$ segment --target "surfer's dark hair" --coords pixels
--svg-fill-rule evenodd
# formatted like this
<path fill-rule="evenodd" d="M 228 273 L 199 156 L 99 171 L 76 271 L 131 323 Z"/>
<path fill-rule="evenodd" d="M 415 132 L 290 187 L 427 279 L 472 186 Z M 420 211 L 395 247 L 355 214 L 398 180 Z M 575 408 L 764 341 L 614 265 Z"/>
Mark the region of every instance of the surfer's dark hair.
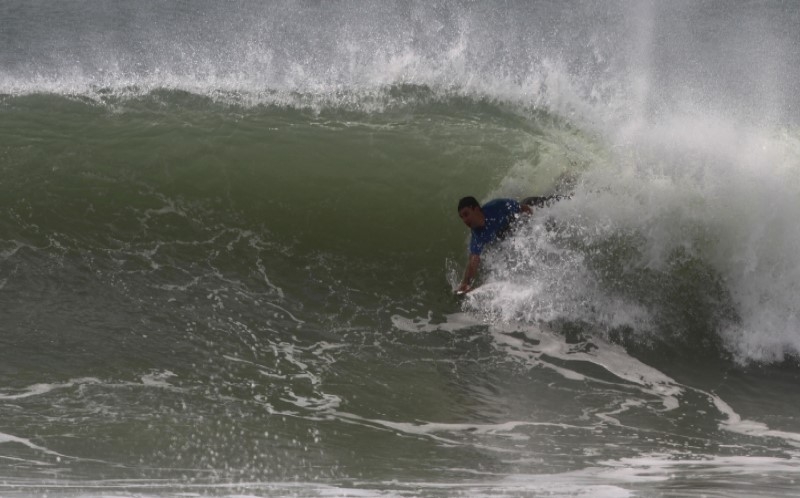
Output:
<path fill-rule="evenodd" d="M 476 207 L 480 208 L 480 204 L 478 202 L 475 198 L 471 196 L 467 196 L 460 199 L 458 205 L 458 209 L 459 213 L 463 208 L 468 207 L 472 208 Z"/>

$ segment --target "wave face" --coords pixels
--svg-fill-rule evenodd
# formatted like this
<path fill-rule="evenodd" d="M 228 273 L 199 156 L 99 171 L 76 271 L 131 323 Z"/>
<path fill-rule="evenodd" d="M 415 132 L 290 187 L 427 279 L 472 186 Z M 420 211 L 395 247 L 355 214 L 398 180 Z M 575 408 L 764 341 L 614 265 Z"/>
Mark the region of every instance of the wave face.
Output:
<path fill-rule="evenodd" d="M 3 2 L 0 10 L 0 333 L 0 487 L 5 495 L 93 496 L 110 493 L 163 496 L 197 493 L 275 495 L 486 495 L 623 496 L 682 491 L 734 495 L 756 483 L 769 495 L 790 495 L 798 472 L 797 359 L 800 352 L 800 175 L 799 10 L 781 4 L 577 2 L 273 2 L 85 3 Z M 465 262 L 466 231 L 454 212 L 458 197 L 523 197 L 568 192 L 571 198 L 537 211 L 484 257 L 479 288 L 459 302 L 450 295 Z"/>

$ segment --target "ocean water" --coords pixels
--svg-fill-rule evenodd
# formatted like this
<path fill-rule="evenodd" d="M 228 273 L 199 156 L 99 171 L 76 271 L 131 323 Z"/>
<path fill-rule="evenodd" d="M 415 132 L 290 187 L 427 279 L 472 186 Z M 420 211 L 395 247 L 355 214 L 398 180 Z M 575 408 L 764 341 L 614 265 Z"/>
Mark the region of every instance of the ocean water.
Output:
<path fill-rule="evenodd" d="M 278 1 L 274 2 L 10 1 L 0 3 L 0 496 L 105 497 L 238 496 L 800 496 L 800 29 L 798 2 L 455 2 Z M 461 300 L 452 295 L 466 260 L 467 231 L 455 213 L 459 197 L 523 197 L 570 193 L 571 198 L 536 212 L 484 257 L 479 288 Z"/>

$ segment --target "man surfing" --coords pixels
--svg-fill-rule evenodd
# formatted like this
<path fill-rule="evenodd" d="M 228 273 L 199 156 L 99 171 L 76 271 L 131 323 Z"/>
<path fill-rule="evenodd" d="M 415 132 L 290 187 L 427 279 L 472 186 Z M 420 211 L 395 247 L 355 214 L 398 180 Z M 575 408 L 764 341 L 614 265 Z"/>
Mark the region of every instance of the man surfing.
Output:
<path fill-rule="evenodd" d="M 455 293 L 460 295 L 469 292 L 479 269 L 481 253 L 486 246 L 504 238 L 512 227 L 513 222 L 518 218 L 520 213 L 531 214 L 532 210 L 531 206 L 544 207 L 552 201 L 560 200 L 562 196 L 536 197 L 527 197 L 520 202 L 505 198 L 494 199 L 481 206 L 473 196 L 461 198 L 458 204 L 458 213 L 460 218 L 471 230 L 471 237 L 469 247 L 469 257 L 466 269 L 462 280 Z"/>

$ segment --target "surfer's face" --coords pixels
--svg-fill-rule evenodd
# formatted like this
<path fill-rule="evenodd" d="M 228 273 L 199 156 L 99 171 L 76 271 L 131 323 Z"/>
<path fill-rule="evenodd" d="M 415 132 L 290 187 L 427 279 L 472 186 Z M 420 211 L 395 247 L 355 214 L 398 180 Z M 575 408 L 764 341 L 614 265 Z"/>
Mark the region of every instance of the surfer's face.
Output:
<path fill-rule="evenodd" d="M 481 209 L 478 207 L 464 207 L 459 211 L 459 215 L 463 222 L 471 229 L 478 228 L 484 225 L 484 218 Z"/>

